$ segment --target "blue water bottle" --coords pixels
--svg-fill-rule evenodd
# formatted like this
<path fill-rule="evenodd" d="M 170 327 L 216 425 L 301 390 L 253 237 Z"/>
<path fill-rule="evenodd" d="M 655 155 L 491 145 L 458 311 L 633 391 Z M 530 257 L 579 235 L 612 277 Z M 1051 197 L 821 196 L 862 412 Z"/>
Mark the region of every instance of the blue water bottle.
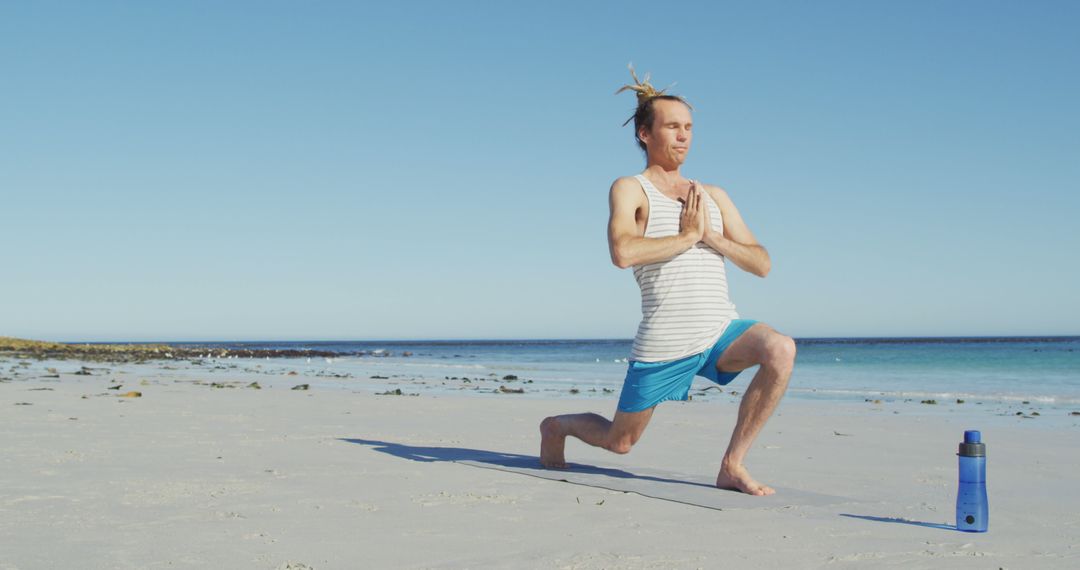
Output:
<path fill-rule="evenodd" d="M 959 485 L 956 508 L 956 525 L 958 530 L 969 532 L 987 532 L 989 514 L 986 487 L 986 465 L 985 446 L 981 441 L 981 433 L 976 430 L 964 431 L 964 440 L 959 446 Z"/>

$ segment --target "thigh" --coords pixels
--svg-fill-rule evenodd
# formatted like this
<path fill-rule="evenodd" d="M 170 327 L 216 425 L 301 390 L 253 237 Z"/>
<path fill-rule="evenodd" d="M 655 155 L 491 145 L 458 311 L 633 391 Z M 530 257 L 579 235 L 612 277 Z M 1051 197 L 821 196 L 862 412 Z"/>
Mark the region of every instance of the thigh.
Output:
<path fill-rule="evenodd" d="M 740 371 L 764 362 L 767 356 L 766 349 L 770 337 L 779 333 L 769 326 L 759 322 L 752 326 L 731 343 L 715 363 L 717 370 L 724 372 L 731 372 Z"/>
<path fill-rule="evenodd" d="M 639 439 L 647 426 L 656 407 L 654 406 L 647 409 L 636 412 L 625 412 L 617 409 L 614 417 L 610 433 L 610 437 L 617 439 L 628 438 L 633 444 Z"/>

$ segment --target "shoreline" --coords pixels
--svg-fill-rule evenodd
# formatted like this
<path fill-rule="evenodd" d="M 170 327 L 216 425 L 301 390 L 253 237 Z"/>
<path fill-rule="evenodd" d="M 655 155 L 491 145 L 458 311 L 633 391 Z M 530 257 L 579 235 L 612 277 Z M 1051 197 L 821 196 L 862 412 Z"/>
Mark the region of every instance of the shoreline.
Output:
<path fill-rule="evenodd" d="M 405 364 L 414 365 L 422 361 L 406 363 L 392 358 L 249 358 L 233 355 L 222 358 L 209 358 L 107 362 L 74 358 L 52 359 L 21 359 L 0 353 L 0 384 L 30 380 L 59 381 L 114 374 L 168 378 L 221 388 L 242 387 L 254 382 L 265 388 L 288 387 L 305 384 L 318 389 L 404 396 L 466 395 L 483 399 L 541 399 L 578 400 L 605 411 L 618 399 L 619 385 L 613 381 L 553 382 L 523 375 L 512 367 L 496 372 L 492 368 L 455 370 L 455 376 L 425 373 L 402 368 Z M 981 395 L 950 392 L 924 392 L 918 391 L 887 393 L 873 390 L 829 390 L 793 383 L 784 399 L 792 403 L 813 402 L 828 405 L 907 415 L 946 415 L 969 416 L 976 421 L 996 421 L 1011 418 L 1042 423 L 1054 428 L 1080 428 L 1080 405 L 1073 401 L 1059 402 L 1036 396 Z M 690 391 L 691 403 L 738 402 L 753 373 L 751 368 L 728 386 L 718 387 L 700 378 L 696 378 Z"/>

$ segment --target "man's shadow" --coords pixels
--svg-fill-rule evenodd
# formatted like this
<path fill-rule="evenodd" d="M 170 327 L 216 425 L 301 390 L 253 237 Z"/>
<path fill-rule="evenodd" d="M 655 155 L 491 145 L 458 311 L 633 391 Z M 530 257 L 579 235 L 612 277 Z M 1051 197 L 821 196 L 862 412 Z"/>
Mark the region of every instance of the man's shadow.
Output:
<path fill-rule="evenodd" d="M 636 474 L 619 469 L 572 463 L 566 470 L 548 469 L 542 466 L 537 456 L 526 455 L 456 447 L 439 447 L 411 446 L 397 443 L 355 438 L 341 438 L 342 441 L 368 446 L 374 450 L 405 459 L 421 462 L 452 462 L 477 467 L 484 467 L 538 477 L 551 480 L 556 480 L 603 488 L 608 488 L 601 485 L 591 485 L 558 477 L 561 472 L 611 477 L 615 479 L 646 481 L 708 488 L 716 490 L 714 486 L 703 483 L 656 476 Z"/>

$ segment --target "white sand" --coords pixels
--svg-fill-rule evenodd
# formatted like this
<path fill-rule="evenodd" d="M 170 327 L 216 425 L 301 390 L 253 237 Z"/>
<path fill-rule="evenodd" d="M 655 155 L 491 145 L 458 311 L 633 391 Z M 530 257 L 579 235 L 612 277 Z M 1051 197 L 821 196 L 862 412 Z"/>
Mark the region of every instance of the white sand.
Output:
<path fill-rule="evenodd" d="M 737 501 L 719 510 L 455 463 L 465 449 L 535 456 L 538 450 L 537 424 L 545 415 L 590 410 L 610 415 L 616 400 L 529 399 L 518 396 L 383 396 L 346 390 L 289 391 L 296 378 L 258 378 L 263 390 L 214 388 L 159 375 L 72 376 L 0 382 L 0 568 L 346 568 L 375 567 L 702 568 L 932 567 L 937 568 L 1080 568 L 1080 420 L 1048 421 L 993 416 L 971 406 L 946 409 L 915 404 L 824 404 L 786 399 L 759 438 L 746 463 L 755 477 L 782 490 L 772 502 Z M 619 456 L 572 441 L 567 449 L 568 461 L 614 467 L 633 473 L 669 471 L 713 478 L 735 419 L 736 398 L 661 405 L 642 441 L 629 455 Z M 956 446 L 965 428 L 981 428 L 987 444 L 991 531 L 973 534 L 893 521 L 952 524 L 956 485 Z M 797 492 L 811 491 L 842 497 L 828 504 L 811 504 Z M 348 439 L 388 442 L 398 456 Z M 415 450 L 433 460 L 402 457 L 411 448 L 451 448 Z M 141 390 L 142 399 L 118 399 L 117 392 Z M 105 390 L 116 379 L 125 385 L 118 391 Z"/>

